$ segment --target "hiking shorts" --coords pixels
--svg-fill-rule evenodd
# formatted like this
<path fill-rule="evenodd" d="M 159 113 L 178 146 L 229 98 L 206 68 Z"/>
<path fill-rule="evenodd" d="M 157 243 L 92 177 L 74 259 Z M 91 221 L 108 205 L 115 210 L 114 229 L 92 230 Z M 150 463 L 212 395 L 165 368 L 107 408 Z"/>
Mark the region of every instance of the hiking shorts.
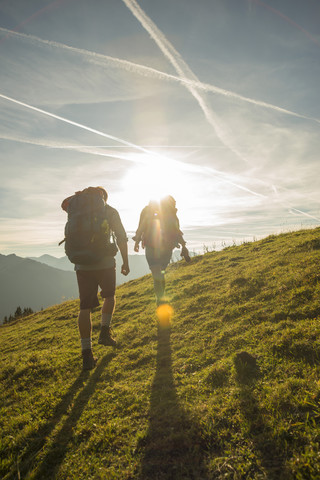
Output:
<path fill-rule="evenodd" d="M 77 270 L 76 273 L 79 290 L 80 304 L 80 309 L 91 309 L 99 305 L 98 292 L 99 285 L 101 289 L 101 298 L 107 298 L 115 296 L 116 280 L 116 267 L 106 268 L 107 269 L 86 271 L 84 270 Z"/>
<path fill-rule="evenodd" d="M 172 255 L 172 249 L 168 249 L 164 250 L 155 248 L 149 246 L 145 246 L 145 253 L 147 262 L 150 268 L 154 266 L 160 265 L 162 270 L 165 270 L 168 265 L 170 262 Z"/>

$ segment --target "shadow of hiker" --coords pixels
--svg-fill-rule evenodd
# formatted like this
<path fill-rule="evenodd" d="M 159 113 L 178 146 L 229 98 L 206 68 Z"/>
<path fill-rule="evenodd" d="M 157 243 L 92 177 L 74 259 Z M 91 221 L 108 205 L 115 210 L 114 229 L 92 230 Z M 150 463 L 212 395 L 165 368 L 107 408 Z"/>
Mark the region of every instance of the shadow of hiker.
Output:
<path fill-rule="evenodd" d="M 257 454 L 261 461 L 261 466 L 265 472 L 267 480 L 286 480 L 291 477 L 289 472 L 285 464 L 286 454 L 273 434 L 270 426 L 266 423 L 258 402 L 254 395 L 254 384 L 261 374 L 255 358 L 246 352 L 242 352 L 235 357 L 234 362 L 236 373 L 236 379 L 240 389 L 240 403 L 241 411 L 247 423 L 249 437 L 252 441 Z"/>
<path fill-rule="evenodd" d="M 23 478 L 33 472 L 33 480 L 40 480 L 54 478 L 66 454 L 68 445 L 73 435 L 73 430 L 79 419 L 92 394 L 94 393 L 96 384 L 103 371 L 113 357 L 113 353 L 104 356 L 92 374 L 87 371 L 82 372 L 66 394 L 64 395 L 52 414 L 52 418 L 41 428 L 34 434 L 35 439 L 25 439 L 28 444 L 28 448 L 20 460 L 19 470 Z M 65 422 L 55 437 L 53 443 L 37 468 L 33 471 L 35 456 L 44 448 L 51 433 L 57 426 L 59 422 L 64 415 L 68 415 Z M 83 383 L 90 377 L 88 382 L 83 389 L 74 400 L 77 393 L 83 387 Z M 72 411 L 68 414 L 71 406 L 72 406 Z"/>
<path fill-rule="evenodd" d="M 206 470 L 204 465 L 199 426 L 189 418 L 184 410 L 180 407 L 173 379 L 170 338 L 170 327 L 164 327 L 158 326 L 158 346 L 156 371 L 151 392 L 149 416 L 149 426 L 147 434 L 138 446 L 144 450 L 139 479 L 144 480 L 170 480 L 207 479 Z"/>

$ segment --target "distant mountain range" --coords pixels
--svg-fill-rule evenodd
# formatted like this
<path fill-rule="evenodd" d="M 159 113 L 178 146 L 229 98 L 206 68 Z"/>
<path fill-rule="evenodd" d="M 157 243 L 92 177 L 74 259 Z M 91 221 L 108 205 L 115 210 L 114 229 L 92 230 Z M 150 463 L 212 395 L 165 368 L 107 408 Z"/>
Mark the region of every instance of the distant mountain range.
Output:
<path fill-rule="evenodd" d="M 78 298 L 78 290 L 74 268 L 66 256 L 59 258 L 49 255 L 43 255 L 39 257 L 25 258 L 19 257 L 14 254 L 8 255 L 0 255 L 0 323 L 2 323 L 5 316 L 13 315 L 19 305 L 22 309 L 31 308 L 35 311 L 57 304 L 69 299 Z M 144 255 L 129 255 L 130 272 L 128 276 L 123 276 L 120 271 L 122 263 L 121 257 L 118 253 L 116 257 L 117 271 L 117 285 L 145 275 L 149 273 L 149 269 Z"/>
<path fill-rule="evenodd" d="M 117 285 L 119 285 L 126 282 L 145 275 L 151 272 L 150 271 L 144 255 L 129 255 L 129 260 L 130 272 L 128 276 L 121 275 L 121 270 L 122 260 L 119 252 L 116 256 L 116 265 Z M 74 264 L 72 264 L 66 256 L 58 258 L 50 255 L 45 254 L 39 257 L 30 257 L 31 259 L 54 268 L 60 269 L 66 271 L 74 271 Z"/>
<path fill-rule="evenodd" d="M 8 316 L 15 313 L 16 308 L 19 306 L 23 309 L 29 307 L 36 311 L 51 305 L 57 304 L 72 298 L 78 298 L 78 289 L 76 279 L 74 273 L 57 269 L 30 259 L 18 257 L 14 254 L 6 256 L 0 254 L 0 322 L 2 324 L 4 316 Z"/>
<path fill-rule="evenodd" d="M 60 269 L 66 271 L 74 271 L 74 266 L 69 260 L 67 256 L 66 256 L 59 258 L 46 254 L 43 255 L 39 257 L 28 257 L 31 259 L 54 268 Z"/>

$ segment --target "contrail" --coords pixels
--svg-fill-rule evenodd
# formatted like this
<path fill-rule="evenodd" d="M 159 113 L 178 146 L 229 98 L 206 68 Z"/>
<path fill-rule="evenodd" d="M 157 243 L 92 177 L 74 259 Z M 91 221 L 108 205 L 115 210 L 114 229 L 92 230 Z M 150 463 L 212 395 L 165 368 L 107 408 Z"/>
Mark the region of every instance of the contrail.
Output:
<path fill-rule="evenodd" d="M 48 116 L 54 118 L 63 122 L 80 128 L 90 132 L 104 137 L 110 139 L 146 153 L 150 154 L 150 151 L 144 148 L 127 141 L 92 128 L 79 123 L 57 115 L 47 111 L 28 104 L 12 98 L 7 96 L 0 93 L 0 98 L 7 100 L 16 104 Z"/>
<path fill-rule="evenodd" d="M 40 16 L 44 14 L 44 13 L 57 7 L 61 4 L 65 2 L 65 0 L 55 0 L 51 2 L 51 3 L 40 9 L 14 27 L 14 31 L 16 32 L 31 21 L 32 20 L 36 19 Z M 4 39 L 0 40 L 0 44 L 9 36 L 8 34 L 6 38 L 5 36 Z"/>
<path fill-rule="evenodd" d="M 209 167 L 205 168 L 190 164 L 186 164 L 158 154 L 145 148 L 119 138 L 100 131 L 57 115 L 52 113 L 25 103 L 2 94 L 0 94 L 0 98 L 14 103 L 21 106 L 56 119 L 63 122 L 115 141 L 121 143 L 126 146 L 133 148 L 150 156 L 161 159 L 168 162 L 177 164 L 181 168 L 186 171 L 197 173 L 204 173 L 204 171 L 208 171 L 213 176 L 217 177 L 221 180 L 253 195 L 260 197 L 264 197 L 265 196 L 247 188 L 228 179 L 226 174 Z M 133 161 L 129 154 L 120 154 L 116 152 L 109 153 L 97 151 L 96 149 L 82 147 L 80 151 L 102 156 L 122 159 L 124 160 Z M 54 148 L 63 148 L 63 146 L 56 146 L 49 143 L 42 146 Z M 139 159 L 140 163 L 147 163 L 147 159 Z M 34 142 L 35 145 L 41 145 L 41 142 Z M 20 140 L 26 143 L 31 143 L 30 141 Z"/>
<path fill-rule="evenodd" d="M 308 217 L 318 221 L 320 222 L 320 219 L 309 214 L 305 212 L 300 210 L 293 207 L 289 207 L 292 209 L 290 210 L 296 211 L 296 212 L 304 215 Z"/>
<path fill-rule="evenodd" d="M 225 183 L 233 186 L 252 195 L 263 198 L 267 198 L 266 195 L 261 194 L 254 191 L 238 183 L 231 181 L 228 177 L 228 175 L 213 168 L 209 167 L 200 167 L 196 165 L 192 164 L 186 164 L 182 162 L 165 157 L 160 157 L 165 161 L 169 161 L 171 166 L 175 165 L 185 172 L 198 173 L 203 175 L 207 171 L 211 177 L 214 177 Z M 94 148 L 86 147 L 80 147 L 79 151 L 93 154 L 106 157 L 117 158 L 124 160 L 137 162 L 146 165 L 150 164 L 147 158 L 140 157 L 135 156 L 133 160 L 132 155 L 123 153 L 122 155 L 117 152 L 108 152 L 98 151 Z"/>
<path fill-rule="evenodd" d="M 253 2 L 254 2 L 259 5 L 260 5 L 276 14 L 277 15 L 282 18 L 287 22 L 289 23 L 302 32 L 314 43 L 318 46 L 320 46 L 320 44 L 318 40 L 306 30 L 290 18 L 278 10 L 274 8 L 260 0 L 249 0 Z"/>
<path fill-rule="evenodd" d="M 135 0 L 122 0 L 135 17 L 141 24 L 176 70 L 180 78 L 184 78 L 190 79 L 194 82 L 200 83 L 198 79 L 180 55 L 154 23 L 141 8 Z M 239 157 L 244 160 L 242 156 L 230 143 L 225 140 L 223 132 L 217 122 L 216 117 L 206 104 L 204 99 L 197 91 L 192 83 L 190 85 L 186 84 L 186 87 L 198 102 L 208 121 L 214 129 L 223 144 L 225 145 Z M 243 187 L 246 190 L 255 195 L 268 198 L 265 195 L 259 194 Z M 302 214 L 310 217 L 310 215 L 304 212 L 298 211 Z M 312 119 L 319 123 L 320 123 L 320 120 L 316 119 Z M 233 184 L 232 182 L 228 181 L 228 183 Z M 306 118 L 311 120 L 311 118 L 303 117 Z M 317 220 L 315 217 L 311 217 Z"/>
<path fill-rule="evenodd" d="M 17 100 L 0 94 L 0 98 L 7 100 L 19 105 L 69 124 L 84 129 L 88 131 L 119 142 L 124 144 L 123 146 L 134 148 L 146 154 L 161 158 L 176 164 L 185 171 L 196 173 L 201 173 L 208 172 L 212 176 L 217 178 L 221 181 L 260 198 L 269 198 L 265 195 L 261 194 L 228 179 L 226 174 L 210 167 L 201 167 L 191 164 L 186 164 L 182 162 L 158 155 L 150 151 L 145 148 L 126 141 L 117 137 L 112 136 L 78 123 L 59 116 Z M 136 163 L 148 164 L 147 159 L 136 157 L 133 159 L 131 154 L 115 152 L 114 151 L 108 152 L 97 151 L 97 147 L 93 146 L 78 146 L 62 145 L 51 142 L 43 142 L 19 138 L 12 136 L 3 136 L 0 138 L 41 146 L 48 148 L 64 149 L 73 150 L 110 158 L 116 158 Z M 303 215 L 318 221 L 320 221 L 318 218 L 288 205 L 283 205 Z M 98 146 L 99 149 L 104 147 Z"/>
<path fill-rule="evenodd" d="M 84 55 L 90 60 L 99 65 L 112 64 L 133 72 L 162 79 L 175 81 L 184 84 L 198 102 L 206 117 L 224 144 L 223 134 L 213 114 L 206 105 L 205 100 L 196 90 L 216 93 L 280 112 L 320 123 L 318 119 L 301 115 L 271 104 L 246 97 L 199 81 L 177 51 L 173 47 L 159 30 L 145 14 L 134 0 L 123 0 L 127 6 L 148 32 L 177 71 L 179 77 L 162 72 L 155 69 L 123 60 L 72 47 L 56 42 L 43 40 L 33 36 L 10 31 L 0 27 L 0 31 L 41 43 L 53 47 L 60 48 Z M 123 144 L 123 146 L 137 149 L 148 154 L 152 153 L 145 148 L 126 141 L 117 137 L 109 135 L 81 124 L 11 98 L 0 93 L 1 98 L 67 123 L 105 137 Z M 256 196 L 267 198 L 266 196 L 251 190 L 225 178 L 225 174 L 207 167 L 207 172 L 221 180 Z M 73 147 L 75 149 L 93 154 L 130 160 L 130 155 L 120 155 L 113 152 L 98 152 L 90 147 Z M 295 208 L 291 207 L 292 210 L 320 222 L 318 218 Z M 189 170 L 197 171 L 203 174 L 203 169 L 189 165 Z M 60 146 L 44 145 L 55 148 L 64 148 Z M 230 145 L 225 145 L 239 155 Z"/>
<path fill-rule="evenodd" d="M 0 32 L 6 33 L 6 38 L 13 36 L 26 40 L 32 43 L 36 43 L 48 46 L 53 48 L 65 50 L 85 57 L 87 61 L 99 66 L 110 66 L 123 69 L 131 73 L 138 74 L 145 77 L 174 82 L 186 86 L 194 87 L 197 90 L 203 91 L 207 93 L 213 93 L 264 108 L 268 109 L 299 118 L 320 123 L 320 120 L 312 117 L 306 116 L 270 103 L 250 98 L 228 90 L 197 80 L 183 77 L 179 77 L 174 75 L 163 72 L 154 68 L 117 58 L 70 46 L 57 42 L 42 39 L 38 37 L 17 32 L 0 27 Z"/>
<path fill-rule="evenodd" d="M 76 152 L 85 153 L 112 158 L 116 158 L 121 160 L 125 160 L 134 163 L 140 162 L 138 163 L 148 164 L 148 161 L 145 159 L 136 158 L 138 157 L 133 158 L 132 154 L 128 153 L 119 153 L 119 151 L 112 151 L 120 146 L 90 146 L 61 144 L 53 141 L 43 141 L 32 139 L 28 139 L 24 137 L 17 137 L 13 135 L 1 135 L 0 133 L 0 138 L 11 141 L 38 146 L 50 149 L 65 150 L 71 150 Z M 110 150 L 107 152 L 99 151 L 103 148 L 107 148 Z M 132 146 L 122 145 L 121 148 L 132 148 Z M 152 153 L 153 157 L 157 155 Z"/>
<path fill-rule="evenodd" d="M 209 123 L 214 129 L 221 142 L 225 145 L 239 157 L 244 160 L 243 156 L 237 150 L 234 146 L 230 144 L 230 140 L 225 138 L 227 136 L 219 124 L 217 117 L 210 109 L 207 105 L 204 97 L 198 93 L 198 89 L 208 92 L 218 93 L 239 100 L 248 102 L 260 107 L 270 108 L 280 113 L 284 113 L 320 123 L 320 120 L 298 114 L 280 107 L 269 104 L 242 96 L 229 91 L 200 82 L 199 80 L 186 63 L 178 52 L 174 48 L 164 35 L 140 7 L 135 0 L 122 0 L 125 4 L 158 46 L 159 48 L 176 70 L 179 76 L 179 80 L 189 91 L 197 101 Z"/>
<path fill-rule="evenodd" d="M 178 52 L 174 48 L 164 35 L 142 9 L 135 0 L 122 0 L 135 17 L 149 34 L 159 48 L 175 69 L 180 78 L 188 78 L 196 82 L 199 82 L 199 80 L 186 63 Z M 186 88 L 197 101 L 205 116 L 208 122 L 213 128 L 220 141 L 225 145 L 242 160 L 247 161 L 230 142 L 220 125 L 216 116 L 209 108 L 203 95 L 201 95 L 193 85 L 186 84 Z"/>

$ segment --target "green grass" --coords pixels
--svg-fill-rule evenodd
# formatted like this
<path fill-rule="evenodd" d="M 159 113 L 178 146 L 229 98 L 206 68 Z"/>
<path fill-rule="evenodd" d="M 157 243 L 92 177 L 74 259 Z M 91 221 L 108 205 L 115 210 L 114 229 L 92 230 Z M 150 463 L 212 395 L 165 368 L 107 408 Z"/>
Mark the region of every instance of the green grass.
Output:
<path fill-rule="evenodd" d="M 174 313 L 170 327 L 158 327 L 151 276 L 147 276 L 120 286 L 117 291 L 117 306 L 113 321 L 114 333 L 121 347 L 117 349 L 97 345 L 100 317 L 98 309 L 93 314 L 94 351 L 99 358 L 96 370 L 82 373 L 77 323 L 78 301 L 67 302 L 0 327 L 1 384 L 0 413 L 0 477 L 4 479 L 117 479 L 121 480 L 182 479 L 320 479 L 320 283 L 319 279 L 320 228 L 279 235 L 195 257 L 190 264 L 180 262 L 169 267 L 167 275 L 167 291 Z"/>

